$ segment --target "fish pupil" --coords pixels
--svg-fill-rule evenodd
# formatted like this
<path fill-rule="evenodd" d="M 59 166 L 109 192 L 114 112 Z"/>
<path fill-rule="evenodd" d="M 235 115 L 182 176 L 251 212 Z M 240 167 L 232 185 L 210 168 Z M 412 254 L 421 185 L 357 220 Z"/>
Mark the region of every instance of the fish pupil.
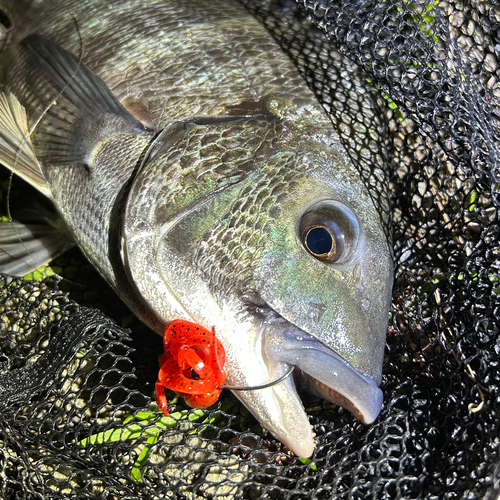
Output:
<path fill-rule="evenodd" d="M 314 254 L 319 255 L 328 254 L 332 249 L 333 243 L 332 236 L 328 230 L 322 227 L 317 227 L 310 230 L 307 235 L 306 240 L 306 244 L 308 249 Z"/>

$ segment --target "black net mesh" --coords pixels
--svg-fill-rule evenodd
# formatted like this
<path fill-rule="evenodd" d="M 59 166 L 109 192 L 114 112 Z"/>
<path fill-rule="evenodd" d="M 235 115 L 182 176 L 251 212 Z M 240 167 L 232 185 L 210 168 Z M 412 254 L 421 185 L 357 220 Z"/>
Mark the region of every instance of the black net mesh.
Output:
<path fill-rule="evenodd" d="M 288 52 L 337 124 L 342 139 L 367 183 L 377 183 L 369 176 L 373 155 L 387 155 L 390 167 L 396 275 L 383 378 L 385 401 L 380 418 L 370 427 L 357 422 L 347 411 L 306 395 L 305 403 L 318 443 L 311 461 L 291 456 L 231 395 L 225 394 L 212 410 L 190 410 L 180 399 L 171 405 L 171 418 L 164 417 L 151 402 L 162 340 L 137 322 L 77 252 L 64 256 L 57 264 L 63 281 L 53 277 L 40 281 L 25 281 L 4 277 L 0 282 L 0 495 L 4 498 L 156 498 L 193 499 L 210 498 L 363 499 L 367 498 L 494 499 L 500 495 L 500 325 L 498 123 L 499 97 L 500 5 L 495 2 L 395 1 L 300 2 L 300 11 L 293 2 L 275 3 L 247 0 L 244 5 L 259 18 Z M 11 207 L 27 188 L 17 182 L 11 193 Z M 127 331 L 88 304 L 97 305 Z"/>

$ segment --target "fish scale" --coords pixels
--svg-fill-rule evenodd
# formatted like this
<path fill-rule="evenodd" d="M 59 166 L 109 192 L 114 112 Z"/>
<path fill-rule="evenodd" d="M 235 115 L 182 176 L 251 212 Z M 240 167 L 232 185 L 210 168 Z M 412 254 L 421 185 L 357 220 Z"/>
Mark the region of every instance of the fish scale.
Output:
<path fill-rule="evenodd" d="M 261 251 L 265 244 L 264 240 L 259 242 L 258 237 L 272 218 L 271 213 L 275 202 L 279 203 L 280 196 L 286 189 L 293 190 L 297 181 L 293 178 L 299 176 L 297 172 L 287 167 L 298 159 L 291 157 L 287 158 L 283 166 L 283 156 L 273 162 L 268 162 L 267 167 L 271 169 L 274 167 L 277 171 L 272 176 L 246 188 L 229 211 L 231 215 L 224 224 L 219 226 L 209 234 L 203 245 L 199 247 L 196 257 L 197 266 L 205 276 L 213 282 L 213 287 L 220 295 L 235 287 L 234 281 L 238 279 L 242 284 L 238 288 L 243 295 L 248 294 L 248 286 L 253 290 L 254 285 L 249 280 L 251 264 Z M 248 243 L 251 238 L 258 239 L 248 246 L 252 249 L 238 258 L 234 258 L 234 249 L 239 248 L 242 252 L 242 245 L 236 242 Z M 248 217 L 249 213 L 245 207 L 254 206 L 258 214 L 256 221 L 253 217 Z"/>
<path fill-rule="evenodd" d="M 238 391 L 237 395 L 266 427 L 298 454 L 308 457 L 314 449 L 314 440 L 293 379 L 282 377 L 295 365 L 307 389 L 347 408 L 367 424 L 375 419 L 383 402 L 380 382 L 392 278 L 391 248 L 388 238 L 387 177 L 376 134 L 360 138 L 370 146 L 354 155 L 344 149 L 338 134 L 352 122 L 343 115 L 335 126 L 295 67 L 260 23 L 238 3 L 229 0 L 201 1 L 153 1 L 143 5 L 138 0 L 61 2 L 42 0 L 38 2 L 3 2 L 16 26 L 1 56 L 2 93 L 0 115 L 17 124 L 12 130 L 0 125 L 0 160 L 49 196 L 72 239 L 136 315 L 160 334 L 171 319 L 186 320 L 214 328 L 227 353 L 226 371 L 230 386 L 253 387 L 281 381 L 259 391 Z M 325 254 L 315 254 L 307 244 L 318 227 L 329 237 Z M 16 163 L 14 142 L 32 163 L 29 172 Z M 373 109 L 367 106 L 367 125 L 375 121 Z M 31 133 L 18 117 L 25 112 Z M 34 255 L 25 252 L 23 258 L 33 265 Z M 356 138 L 369 133 L 358 128 Z"/>
<path fill-rule="evenodd" d="M 158 126 L 164 126 L 167 120 L 194 114 L 220 114 L 225 106 L 263 95 L 262 82 L 266 84 L 266 90 L 287 88 L 295 94 L 301 92 L 309 96 L 309 90 L 287 58 L 253 18 L 249 16 L 234 2 L 216 1 L 195 10 L 193 2 L 167 2 L 153 1 L 141 6 L 139 15 L 136 2 L 118 2 L 112 9 L 104 3 L 60 2 L 50 0 L 40 5 L 29 2 L 22 22 L 12 37 L 20 40 L 33 31 L 47 35 L 78 56 L 83 52 L 83 62 L 103 79 L 120 100 L 129 95 L 147 100 L 153 100 L 151 112 Z M 16 9 L 16 2 L 4 1 L 3 5 L 13 13 Z M 241 20 L 236 27 L 229 25 L 235 14 Z M 41 25 L 37 21 L 42 14 L 48 23 Z M 268 64 L 270 52 L 274 55 L 272 64 Z M 190 44 L 185 41 L 191 38 L 197 41 Z M 120 20 L 119 24 L 115 21 L 118 13 Z M 181 23 L 186 27 L 179 30 Z"/>

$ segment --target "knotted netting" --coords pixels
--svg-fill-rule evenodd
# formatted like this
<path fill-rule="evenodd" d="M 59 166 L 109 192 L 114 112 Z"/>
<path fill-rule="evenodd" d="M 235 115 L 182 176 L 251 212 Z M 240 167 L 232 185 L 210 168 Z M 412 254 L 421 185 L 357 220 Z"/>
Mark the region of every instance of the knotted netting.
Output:
<path fill-rule="evenodd" d="M 295 457 L 259 425 L 243 406 L 226 392 L 211 410 L 191 410 L 180 399 L 171 406 L 171 419 L 159 412 L 152 398 L 162 340 L 137 322 L 77 252 L 63 256 L 54 267 L 61 276 L 29 281 L 5 276 L 0 283 L 0 493 L 3 498 L 151 498 L 198 499 L 221 498 L 346 499 L 442 498 L 495 499 L 500 493 L 500 285 L 498 132 L 500 32 L 500 4 L 495 2 L 396 1 L 282 2 L 247 0 L 245 4 L 283 46 L 329 113 L 364 182 L 371 184 L 370 165 L 375 155 L 385 155 L 389 166 L 396 272 L 382 387 L 385 399 L 381 415 L 371 427 L 359 423 L 349 412 L 307 395 L 303 399 L 318 443 L 311 460 Z M 27 186 L 15 180 L 8 199 L 11 210 L 25 203 Z M 5 201 L 9 175 L 3 172 L 3 196 Z"/>

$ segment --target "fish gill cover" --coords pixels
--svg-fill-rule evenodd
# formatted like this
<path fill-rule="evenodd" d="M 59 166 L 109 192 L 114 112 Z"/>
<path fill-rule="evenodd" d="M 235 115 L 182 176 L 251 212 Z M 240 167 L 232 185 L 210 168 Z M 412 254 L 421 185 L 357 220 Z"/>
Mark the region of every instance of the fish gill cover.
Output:
<path fill-rule="evenodd" d="M 367 1 L 275 3 L 247 0 L 244 5 L 259 18 L 288 52 L 321 101 L 328 108 L 349 153 L 358 159 L 366 183 L 372 182 L 369 169 L 371 155 L 381 154 L 380 144 L 385 140 L 391 171 L 392 214 L 396 273 L 382 384 L 385 401 L 381 414 L 373 425 L 363 426 L 349 412 L 309 396 L 304 401 L 318 442 L 313 456 L 306 460 L 291 456 L 231 395 L 225 394 L 212 410 L 192 410 L 178 400 L 168 419 L 151 403 L 162 340 L 134 321 L 129 331 L 117 326 L 104 313 L 83 304 L 96 304 L 122 325 L 128 319 L 126 310 L 77 253 L 64 256 L 55 269 L 68 280 L 28 281 L 3 277 L 0 286 L 0 496 L 7 499 L 64 498 L 281 498 L 285 499 L 356 498 L 442 498 L 495 499 L 500 493 L 500 343 L 499 220 L 500 185 L 498 165 L 500 6 L 497 2 L 396 1 L 372 2 Z M 11 205 L 22 204 L 27 186 L 15 181 L 11 194 Z M 377 97 L 380 121 L 363 104 L 371 91 Z"/>

